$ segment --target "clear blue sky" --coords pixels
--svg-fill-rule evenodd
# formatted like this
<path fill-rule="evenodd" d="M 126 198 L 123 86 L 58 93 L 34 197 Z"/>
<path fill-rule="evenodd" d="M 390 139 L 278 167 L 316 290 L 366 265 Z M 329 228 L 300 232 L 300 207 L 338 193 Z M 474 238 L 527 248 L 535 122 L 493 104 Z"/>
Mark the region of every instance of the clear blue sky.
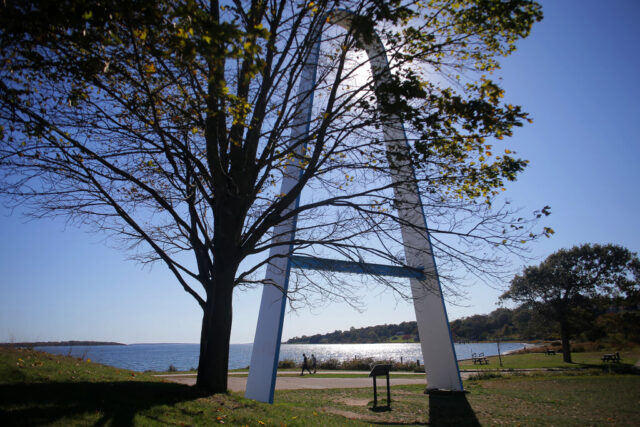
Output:
<path fill-rule="evenodd" d="M 509 186 L 507 194 L 514 204 L 529 211 L 551 204 L 553 214 L 545 222 L 556 230 L 555 236 L 532 246 L 532 253 L 540 260 L 558 249 L 584 243 L 617 243 L 639 253 L 640 237 L 638 222 L 640 169 L 637 165 L 640 158 L 640 28 L 637 24 L 640 2 L 636 0 L 543 0 L 545 19 L 535 27 L 530 38 L 520 43 L 517 53 L 503 61 L 502 77 L 508 101 L 522 105 L 531 113 L 535 123 L 518 130 L 509 144 L 524 158 L 531 160 L 531 165 L 518 182 Z M 91 235 L 63 221 L 42 220 L 25 223 L 19 215 L 1 210 L 0 222 L 0 341 L 88 339 L 126 342 L 199 342 L 201 312 L 194 300 L 182 290 L 163 266 L 159 265 L 150 270 L 127 260 L 125 252 L 109 247 L 102 236 Z M 368 309 L 362 314 L 340 305 L 288 313 L 282 338 L 415 319 L 411 306 L 383 293 L 368 297 Z M 235 296 L 232 342 L 240 343 L 253 341 L 260 293 L 253 290 Z M 478 285 L 469 287 L 470 298 L 464 307 L 448 305 L 450 319 L 494 310 L 500 290 Z"/>

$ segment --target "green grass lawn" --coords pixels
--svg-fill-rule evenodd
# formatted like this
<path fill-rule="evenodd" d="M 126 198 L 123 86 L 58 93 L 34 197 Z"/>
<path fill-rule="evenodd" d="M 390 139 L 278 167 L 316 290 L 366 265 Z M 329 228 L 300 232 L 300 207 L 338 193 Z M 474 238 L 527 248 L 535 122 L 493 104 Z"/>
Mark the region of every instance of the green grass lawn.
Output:
<path fill-rule="evenodd" d="M 572 353 L 572 364 L 563 362 L 562 354 L 548 355 L 541 353 L 535 353 L 513 354 L 502 357 L 502 369 L 540 369 L 545 368 L 552 369 L 599 368 L 605 366 L 615 365 L 609 362 L 603 363 L 601 359 L 604 352 L 586 352 L 582 353 Z M 634 349 L 627 351 L 620 351 L 621 362 L 616 364 L 617 369 L 628 370 L 640 359 L 640 349 Z M 459 365 L 461 370 L 474 370 L 478 369 L 487 370 L 494 370 L 500 368 L 500 365 L 498 356 L 490 356 L 488 365 L 474 365 L 471 360 L 460 361 Z"/>
<path fill-rule="evenodd" d="M 548 375 L 515 377 L 480 381 L 469 381 L 465 386 L 470 391 L 468 399 L 478 418 L 486 425 L 498 424 L 511 419 L 511 424 L 532 425 L 584 426 L 591 425 L 640 425 L 640 375 Z"/>
<path fill-rule="evenodd" d="M 413 385 L 392 387 L 392 411 L 373 413 L 366 405 L 373 397 L 370 389 L 316 390 L 276 391 L 276 401 L 286 401 L 292 408 L 313 401 L 322 411 L 341 415 L 367 423 L 451 425 L 520 425 L 524 426 L 555 425 L 560 426 L 617 425 L 640 426 L 640 377 L 636 375 L 578 375 L 574 376 L 548 374 L 544 375 L 509 377 L 465 382 L 465 388 L 471 392 L 464 396 L 427 396 L 423 394 L 423 387 Z"/>
<path fill-rule="evenodd" d="M 546 372 L 529 376 L 516 375 L 494 378 L 495 372 L 480 379 L 465 381 L 465 388 L 471 393 L 455 396 L 425 395 L 423 386 L 396 386 L 392 388 L 391 410 L 372 410 L 372 389 L 292 390 L 275 391 L 275 404 L 270 405 L 244 399 L 240 393 L 206 396 L 193 387 L 170 383 L 149 373 L 138 373 L 104 366 L 68 357 L 55 356 L 28 350 L 0 349 L 0 425 L 209 425 L 213 424 L 271 426 L 389 425 L 394 424 L 419 425 L 577 425 L 640 425 L 640 375 L 608 373 L 602 369 L 577 370 L 568 373 Z M 538 367 L 537 355 L 515 356 L 514 366 Z M 384 406 L 384 387 L 379 387 L 379 404 Z"/>

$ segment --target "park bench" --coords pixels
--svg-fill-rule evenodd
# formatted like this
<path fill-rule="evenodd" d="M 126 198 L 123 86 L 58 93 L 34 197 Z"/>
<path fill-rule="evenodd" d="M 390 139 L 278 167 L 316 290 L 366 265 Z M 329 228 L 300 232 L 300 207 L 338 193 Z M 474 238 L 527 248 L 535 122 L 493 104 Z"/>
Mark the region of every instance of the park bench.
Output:
<path fill-rule="evenodd" d="M 620 361 L 620 356 L 619 352 L 614 353 L 604 354 L 601 361 L 606 362 L 619 363 Z"/>
<path fill-rule="evenodd" d="M 485 364 L 489 364 L 489 360 L 484 355 L 484 353 L 476 354 L 477 353 L 472 353 L 472 358 L 473 364 L 478 364 L 480 365 Z"/>
<path fill-rule="evenodd" d="M 547 355 L 555 355 L 556 353 L 556 351 L 555 350 L 547 349 L 545 351 L 546 356 Z"/>

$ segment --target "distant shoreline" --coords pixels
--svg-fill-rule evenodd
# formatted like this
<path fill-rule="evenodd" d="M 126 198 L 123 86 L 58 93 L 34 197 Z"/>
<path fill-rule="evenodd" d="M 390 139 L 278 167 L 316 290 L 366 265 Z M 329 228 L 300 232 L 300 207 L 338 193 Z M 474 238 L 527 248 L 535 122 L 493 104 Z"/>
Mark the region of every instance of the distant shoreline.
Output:
<path fill-rule="evenodd" d="M 58 341 L 36 342 L 22 342 L 0 343 L 0 346 L 5 347 L 45 347 L 43 346 L 52 347 L 58 347 L 81 346 L 123 346 L 127 344 L 112 342 L 88 341 L 77 341 L 73 340 L 71 341 Z"/>
<path fill-rule="evenodd" d="M 315 343 L 305 342 L 289 342 L 290 340 L 281 342 L 281 344 L 294 345 L 321 345 L 344 344 L 348 345 L 353 344 L 420 344 L 420 341 L 388 341 L 354 342 L 319 342 Z M 499 340 L 483 340 L 477 341 L 466 340 L 462 341 L 454 341 L 454 344 L 490 344 L 497 343 Z M 525 344 L 531 348 L 536 345 L 534 342 L 527 340 L 521 340 L 514 339 L 510 340 L 500 340 L 499 343 L 512 343 Z M 252 344 L 251 342 L 246 344 Z"/>

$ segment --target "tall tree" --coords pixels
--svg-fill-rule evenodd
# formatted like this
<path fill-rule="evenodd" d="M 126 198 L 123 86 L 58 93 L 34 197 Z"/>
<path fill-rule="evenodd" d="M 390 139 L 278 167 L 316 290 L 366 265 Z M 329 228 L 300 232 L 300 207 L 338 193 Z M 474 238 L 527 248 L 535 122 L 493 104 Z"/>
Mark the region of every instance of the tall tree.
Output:
<path fill-rule="evenodd" d="M 240 264 L 251 255 L 266 254 L 273 245 L 285 245 L 293 251 L 404 265 L 389 168 L 394 155 L 386 156 L 382 135 L 377 131 L 390 112 L 404 120 L 416 176 L 406 177 L 417 182 L 430 223 L 435 253 L 442 269 L 468 271 L 481 277 L 494 274 L 503 254 L 521 251 L 525 242 L 552 231 L 531 232 L 532 218 L 523 218 L 495 200 L 507 181 L 513 180 L 527 165 L 507 148 L 491 147 L 529 118 L 520 107 L 502 103 L 503 91 L 490 77 L 501 57 L 509 54 L 542 16 L 538 3 L 526 0 L 437 0 L 427 1 L 327 0 L 294 2 L 289 0 L 177 0 L 6 0 L 0 7 L 0 189 L 7 203 L 21 204 L 32 216 L 63 215 L 123 240 L 142 262 L 162 261 L 203 310 L 198 385 L 216 393 L 226 391 L 233 288 L 261 282 L 256 274 L 270 259 L 265 256 L 245 269 Z M 310 129 L 306 137 L 292 137 L 292 127 L 306 94 L 296 96 L 301 71 L 321 32 L 323 54 L 314 89 L 316 109 L 304 124 Z M 374 36 L 375 30 L 386 45 L 393 77 L 382 86 L 373 83 L 360 43 Z M 354 297 L 345 282 L 313 280 L 299 283 L 298 290 L 316 289 L 322 297 Z M 337 8 L 348 8 L 357 16 L 348 32 L 331 25 L 327 15 Z M 273 235 L 274 225 L 298 219 L 296 239 Z M 299 183 L 282 194 L 278 185 L 283 175 L 292 173 L 300 174 Z"/>
<path fill-rule="evenodd" d="M 499 298 L 529 304 L 540 313 L 557 322 L 560 328 L 564 361 L 571 364 L 570 340 L 574 333 L 577 325 L 584 316 L 581 312 L 590 307 L 589 300 L 599 295 L 618 296 L 637 295 L 640 284 L 640 261 L 636 254 L 623 247 L 616 245 L 583 244 L 569 249 L 562 249 L 551 255 L 538 266 L 530 266 L 525 268 L 522 274 L 514 277 L 508 290 Z"/>

